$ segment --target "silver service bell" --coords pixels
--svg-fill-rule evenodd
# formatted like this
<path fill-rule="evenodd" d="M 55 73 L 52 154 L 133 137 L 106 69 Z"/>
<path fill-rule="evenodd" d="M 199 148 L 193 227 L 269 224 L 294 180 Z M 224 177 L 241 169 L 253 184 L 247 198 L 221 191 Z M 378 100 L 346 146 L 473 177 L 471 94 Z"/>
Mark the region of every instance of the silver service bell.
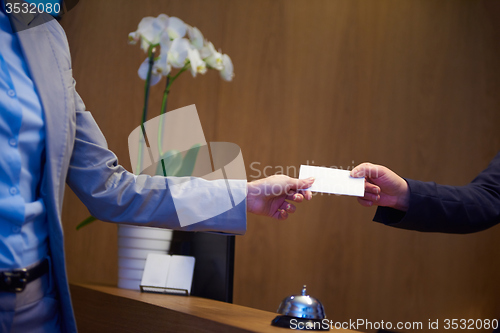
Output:
<path fill-rule="evenodd" d="M 293 329 L 316 330 L 329 330 L 328 325 L 322 325 L 322 321 L 325 317 L 325 313 L 324 308 L 320 301 L 308 295 L 307 296 L 306 285 L 304 285 L 300 295 L 294 295 L 286 297 L 281 303 L 277 312 L 281 315 L 274 318 L 271 324 L 276 326 Z"/>

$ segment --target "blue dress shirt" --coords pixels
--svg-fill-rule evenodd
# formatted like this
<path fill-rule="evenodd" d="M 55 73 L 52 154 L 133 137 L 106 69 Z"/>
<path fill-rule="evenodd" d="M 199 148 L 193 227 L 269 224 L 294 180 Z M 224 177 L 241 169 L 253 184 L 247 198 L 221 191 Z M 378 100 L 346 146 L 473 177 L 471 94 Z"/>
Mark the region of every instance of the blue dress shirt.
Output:
<path fill-rule="evenodd" d="M 12 33 L 10 22 L 6 15 L 0 10 L 0 172 L 0 270 L 25 267 L 38 261 L 48 254 L 48 234 L 44 201 L 39 197 L 38 188 L 41 181 L 44 164 L 45 130 L 41 103 L 34 84 L 30 77 L 28 67 L 24 59 L 17 36 Z"/>

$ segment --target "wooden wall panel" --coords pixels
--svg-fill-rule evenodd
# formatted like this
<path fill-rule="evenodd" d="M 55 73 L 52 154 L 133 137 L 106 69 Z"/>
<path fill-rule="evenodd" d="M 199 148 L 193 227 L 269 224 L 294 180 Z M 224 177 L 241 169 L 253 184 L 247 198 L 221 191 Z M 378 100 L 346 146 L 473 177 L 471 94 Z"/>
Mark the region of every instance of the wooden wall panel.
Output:
<path fill-rule="evenodd" d="M 127 136 L 139 123 L 144 85 L 135 72 L 145 57 L 137 47 L 127 45 L 127 34 L 134 30 L 142 17 L 166 12 L 200 28 L 205 36 L 233 58 L 236 76 L 233 83 L 225 83 L 214 72 L 194 79 L 185 73 L 172 88 L 169 110 L 196 103 L 207 140 L 235 142 L 242 148 L 249 180 L 282 171 L 296 176 L 300 163 L 347 168 L 365 161 L 384 164 L 406 177 L 455 185 L 466 184 L 487 165 L 500 148 L 500 24 L 500 8 L 494 1 L 364 0 L 237 0 L 108 1 L 84 0 L 63 19 L 73 54 L 73 67 L 78 89 L 123 165 L 130 170 Z M 389 228 L 370 221 L 375 210 L 362 208 L 350 197 L 316 196 L 312 202 L 304 203 L 293 217 L 283 223 L 249 215 L 247 235 L 237 238 L 234 303 L 274 311 L 285 296 L 298 292 L 303 283 L 324 303 L 328 317 L 334 320 L 365 319 L 373 321 L 423 321 L 448 318 L 500 318 L 500 242 L 500 227 L 472 235 L 426 234 Z M 99 222 L 77 233 L 73 227 L 88 214 L 82 204 L 68 191 L 63 214 L 70 281 L 116 284 L 116 226 Z M 151 115 L 158 115 L 162 86 L 152 88 Z"/>

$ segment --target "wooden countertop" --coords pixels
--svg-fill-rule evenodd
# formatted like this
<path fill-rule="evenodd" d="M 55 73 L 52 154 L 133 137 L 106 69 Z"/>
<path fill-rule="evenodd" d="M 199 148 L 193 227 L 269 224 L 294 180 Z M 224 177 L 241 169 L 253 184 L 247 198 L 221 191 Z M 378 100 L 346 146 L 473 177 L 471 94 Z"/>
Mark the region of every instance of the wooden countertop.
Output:
<path fill-rule="evenodd" d="M 270 325 L 272 319 L 276 317 L 276 313 L 251 308 L 202 298 L 146 293 L 106 286 L 83 284 L 70 284 L 71 291 L 78 328 L 80 332 L 203 332 L 265 332 L 286 333 L 288 330 Z M 350 330 L 334 330 L 332 331 L 355 332 Z"/>

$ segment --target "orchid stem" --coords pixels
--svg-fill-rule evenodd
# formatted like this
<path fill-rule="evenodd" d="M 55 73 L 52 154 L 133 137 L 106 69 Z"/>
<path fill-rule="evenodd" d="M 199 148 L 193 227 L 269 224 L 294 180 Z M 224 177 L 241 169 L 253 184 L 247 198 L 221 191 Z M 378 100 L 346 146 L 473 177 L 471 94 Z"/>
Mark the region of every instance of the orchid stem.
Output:
<path fill-rule="evenodd" d="M 161 115 L 165 113 L 167 108 L 168 95 L 169 93 L 171 76 L 169 74 L 167 77 L 165 90 L 164 91 L 162 104 L 161 113 L 160 113 Z"/>
<path fill-rule="evenodd" d="M 173 77 L 169 75 L 167 76 L 166 85 L 163 95 L 161 111 L 160 115 L 165 115 L 167 108 L 168 97 L 172 83 L 178 78 L 180 74 L 181 74 L 188 69 L 190 62 L 188 61 Z M 164 126 L 163 125 L 165 117 L 160 117 L 159 127 L 158 132 L 159 133 L 158 138 L 158 145 L 159 155 L 161 160 L 163 171 L 165 177 L 167 176 L 163 158 L 163 151 L 162 147 L 163 135 L 163 130 Z"/>
<path fill-rule="evenodd" d="M 149 98 L 150 85 L 152 73 L 152 69 L 154 64 L 155 49 L 154 45 L 151 45 L 148 50 L 149 65 L 148 70 L 147 76 L 145 84 L 145 94 L 143 110 L 141 125 L 142 135 L 143 135 L 142 139 L 145 146 L 146 138 L 146 134 L 144 125 L 147 119 L 148 104 Z M 141 141 L 139 144 L 139 149 L 137 169 L 136 170 L 137 174 L 141 173 L 143 151 L 142 150 L 143 145 Z"/>

